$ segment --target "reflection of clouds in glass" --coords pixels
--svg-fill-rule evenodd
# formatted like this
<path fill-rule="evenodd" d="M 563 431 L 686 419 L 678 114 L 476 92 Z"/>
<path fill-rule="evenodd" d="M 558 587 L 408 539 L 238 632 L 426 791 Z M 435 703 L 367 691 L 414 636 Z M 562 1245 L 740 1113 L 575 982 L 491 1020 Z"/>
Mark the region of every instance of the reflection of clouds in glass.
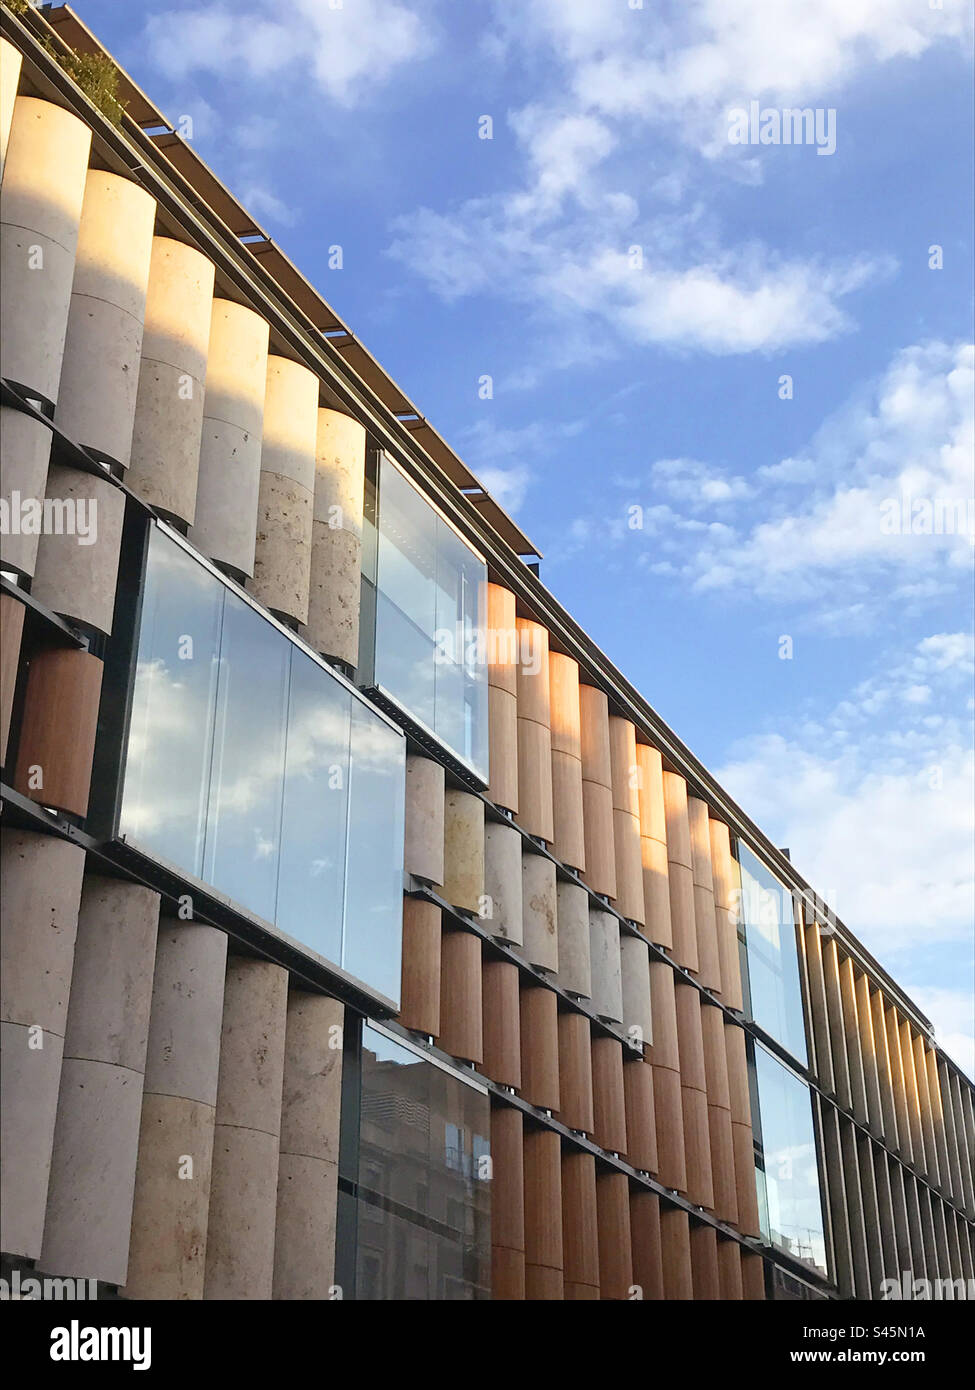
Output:
<path fill-rule="evenodd" d="M 208 685 L 187 680 L 188 672 L 169 668 L 161 657 L 137 661 L 133 716 L 129 735 L 127 767 L 136 773 L 136 778 L 126 777 L 123 817 L 127 831 L 143 835 L 196 822 L 200 808 L 199 783 L 188 784 L 185 769 L 200 763 L 207 737 L 210 700 Z"/>

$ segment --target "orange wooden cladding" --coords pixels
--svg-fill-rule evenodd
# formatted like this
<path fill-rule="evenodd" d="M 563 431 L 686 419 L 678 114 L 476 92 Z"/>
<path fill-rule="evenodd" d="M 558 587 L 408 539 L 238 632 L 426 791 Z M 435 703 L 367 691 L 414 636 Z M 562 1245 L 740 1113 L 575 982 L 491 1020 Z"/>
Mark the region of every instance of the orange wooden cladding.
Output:
<path fill-rule="evenodd" d="M 654 1104 L 653 1067 L 648 1063 L 638 1058 L 624 1061 L 623 1070 L 626 1132 L 627 1138 L 627 1157 L 633 1167 L 655 1174 L 658 1168 L 655 1109 Z"/>
<path fill-rule="evenodd" d="M 662 777 L 668 851 L 671 863 L 679 863 L 692 870 L 693 865 L 688 814 L 686 780 L 678 774 L 664 771 Z"/>
<path fill-rule="evenodd" d="M 682 1091 L 679 1072 L 663 1067 L 654 1066 L 654 1102 L 657 1142 L 658 1178 L 663 1187 L 682 1192 L 687 1192 L 687 1177 L 683 1120 Z"/>
<path fill-rule="evenodd" d="M 583 779 L 583 792 L 585 869 L 584 879 L 593 890 L 615 900 L 617 890 L 612 799 L 612 793 L 609 786 Z"/>
<path fill-rule="evenodd" d="M 632 722 L 614 715 L 609 717 L 610 762 L 614 809 L 621 810 L 634 817 L 639 825 L 640 808 L 639 797 L 639 768 L 636 751 L 636 730 Z"/>
<path fill-rule="evenodd" d="M 662 1204 L 660 1217 L 664 1297 L 667 1301 L 693 1300 L 693 1287 L 688 1216 L 683 1210 Z"/>
<path fill-rule="evenodd" d="M 514 812 L 518 811 L 518 726 L 516 697 L 501 687 L 490 686 L 488 691 L 489 709 L 489 796 L 496 804 Z"/>
<path fill-rule="evenodd" d="M 729 831 L 725 823 L 712 818 L 709 823 L 716 926 L 722 999 L 727 1006 L 739 1010 L 743 1009 L 743 1002 L 736 920 L 731 911 L 734 888 Z"/>
<path fill-rule="evenodd" d="M 0 766 L 6 761 L 6 754 L 18 669 L 25 610 L 24 605 L 8 594 L 2 594 L 0 598 Z"/>
<path fill-rule="evenodd" d="M 524 1133 L 524 1204 L 525 1226 L 526 1286 L 530 1298 L 539 1287 L 555 1284 L 536 1272 L 540 1268 L 558 1273 L 558 1293 L 550 1296 L 561 1297 L 563 1258 L 561 1168 L 561 1146 L 559 1136 L 555 1131 L 529 1128 Z"/>
<path fill-rule="evenodd" d="M 766 1296 L 765 1292 L 764 1271 L 764 1261 L 760 1255 L 741 1253 L 741 1265 L 743 1296 L 746 1300 L 764 1300 Z"/>
<path fill-rule="evenodd" d="M 699 961 L 697 943 L 697 930 L 692 870 L 683 864 L 670 861 L 668 865 L 670 900 L 671 928 L 673 939 L 673 956 L 677 963 L 693 973 L 697 973 Z"/>
<path fill-rule="evenodd" d="M 693 1222 L 690 1227 L 690 1240 L 693 1290 L 695 1301 L 721 1299 L 716 1233 L 713 1227 Z"/>
<path fill-rule="evenodd" d="M 527 619 L 517 618 L 516 625 L 519 641 L 519 659 L 517 665 L 517 686 L 518 716 L 550 728 L 550 685 L 548 631 L 542 625 Z"/>
<path fill-rule="evenodd" d="M 583 787 L 580 760 L 560 751 L 552 749 L 553 833 L 552 851 L 561 862 L 580 872 L 584 871 L 586 862 Z"/>
<path fill-rule="evenodd" d="M 519 968 L 511 962 L 492 958 L 485 952 L 482 962 L 483 1038 L 483 1060 L 480 1070 L 495 1082 L 518 1089 L 521 1083 Z"/>
<path fill-rule="evenodd" d="M 727 1056 L 724 1018 L 720 1009 L 704 1005 L 701 1010 L 701 1019 L 707 1087 L 709 1132 L 712 1163 L 712 1178 L 714 1193 L 714 1209 L 719 1218 L 731 1224 L 737 1222 L 738 1214 Z"/>
<path fill-rule="evenodd" d="M 639 812 L 641 824 L 641 834 L 645 837 L 667 844 L 666 814 L 664 797 L 662 761 L 660 751 L 646 744 L 638 743 L 636 749 L 637 762 L 639 770 Z"/>
<path fill-rule="evenodd" d="M 755 1176 L 753 1134 L 751 1124 L 745 1125 L 732 1122 L 732 1134 L 738 1216 L 737 1223 L 738 1230 L 747 1235 L 758 1236 L 760 1232 L 758 1205 Z"/>
<path fill-rule="evenodd" d="M 729 1239 L 718 1239 L 717 1250 L 720 1296 L 724 1301 L 739 1301 L 743 1299 L 742 1270 L 740 1249 L 737 1241 Z"/>
<path fill-rule="evenodd" d="M 653 1044 L 648 1050 L 649 1058 L 655 1066 L 663 1066 L 675 1071 L 680 1071 L 680 1055 L 679 1051 L 674 972 L 669 965 L 662 961 L 650 960 L 650 973 L 651 1004 L 653 1021 Z"/>
<path fill-rule="evenodd" d="M 594 1128 L 593 1085 L 590 1026 L 586 1016 L 566 1010 L 558 1015 L 559 1087 L 560 1096 L 559 1119 L 569 1128 L 591 1134 Z"/>
<path fill-rule="evenodd" d="M 700 1016 L 706 1084 L 709 1104 L 717 1105 L 730 1111 L 731 1103 L 724 1016 L 720 1009 L 705 1004 L 701 1007 Z"/>
<path fill-rule="evenodd" d="M 702 1009 L 699 992 L 692 986 L 678 981 L 675 987 L 675 995 L 681 1079 L 683 1085 L 692 1087 L 704 1093 L 707 1089 L 707 1079 L 705 1067 L 702 1019 Z"/>
<path fill-rule="evenodd" d="M 599 1298 L 600 1273 L 598 1237 L 595 1159 L 592 1155 L 566 1149 L 562 1157 L 562 1212 L 565 1290 L 566 1298 Z"/>
<path fill-rule="evenodd" d="M 698 974 L 702 985 L 719 994 L 722 986 L 713 883 L 708 806 L 702 799 L 689 796 L 687 800 L 692 859 L 692 873 L 694 885 L 695 922 L 698 957 Z"/>
<path fill-rule="evenodd" d="M 526 1297 L 526 1269 L 524 1252 L 513 1250 L 493 1244 L 491 1250 L 491 1297 L 493 1301 L 523 1301 Z"/>
<path fill-rule="evenodd" d="M 506 691 L 513 696 L 517 694 L 517 673 L 518 635 L 516 627 L 516 601 L 514 593 L 497 584 L 489 583 L 487 587 L 488 671 L 489 685 Z"/>
<path fill-rule="evenodd" d="M 526 1285 L 526 1299 L 530 1301 L 562 1301 L 565 1297 L 563 1272 L 549 1267 L 532 1264 L 526 1261 L 525 1269 Z"/>
<path fill-rule="evenodd" d="M 713 1210 L 714 1200 L 709 1120 L 706 1093 L 683 1085 L 681 1096 L 683 1116 L 688 1199 L 696 1205 Z"/>
<path fill-rule="evenodd" d="M 558 1013 L 556 993 L 546 988 L 523 983 L 520 989 L 520 1003 L 522 1079 L 521 1094 L 530 1104 L 557 1112 L 560 1107 Z"/>
<path fill-rule="evenodd" d="M 655 943 L 671 950 L 673 943 L 671 923 L 669 877 L 661 758 L 658 751 L 644 744 L 638 744 L 636 750 L 639 773 L 639 809 L 645 914 L 647 933 Z"/>
<path fill-rule="evenodd" d="M 550 731 L 547 726 L 521 716 L 519 710 L 518 725 L 518 805 L 517 822 L 527 833 L 550 843 L 554 840 L 554 821 L 551 743 Z"/>
<path fill-rule="evenodd" d="M 596 1189 L 598 1224 L 599 1270 L 600 1295 L 603 1300 L 627 1300 L 633 1283 L 629 1194 L 629 1183 L 626 1175 L 618 1172 L 604 1171 L 597 1174 Z"/>
<path fill-rule="evenodd" d="M 605 693 L 590 685 L 580 684 L 580 716 L 581 758 L 583 766 L 583 776 L 586 781 L 594 782 L 612 790 L 612 772 L 609 727 L 608 701 Z"/>
<path fill-rule="evenodd" d="M 523 1252 L 525 1248 L 525 1221 L 523 1155 L 523 1123 L 521 1111 L 509 1105 L 493 1105 L 491 1111 L 491 1153 L 492 1169 L 491 1192 L 491 1234 L 492 1244 Z"/>
<path fill-rule="evenodd" d="M 103 665 L 99 659 L 76 647 L 49 648 L 32 656 L 29 664 L 15 782 L 16 790 L 41 804 L 82 817 L 87 815 Z"/>
<path fill-rule="evenodd" d="M 643 1300 L 658 1301 L 664 1299 L 664 1291 L 659 1198 L 653 1193 L 634 1187 L 630 1193 L 630 1218 L 633 1282 L 641 1289 Z"/>
<path fill-rule="evenodd" d="M 560 653 L 549 652 L 550 703 L 550 716 L 553 751 L 558 751 L 581 763 L 581 719 L 578 663 L 571 658 Z"/>
<path fill-rule="evenodd" d="M 481 940 L 471 932 L 444 927 L 441 946 L 441 991 L 439 1044 L 443 1050 L 460 1059 L 480 1063 L 483 1059 Z"/>
<path fill-rule="evenodd" d="M 441 911 L 436 905 L 416 898 L 405 897 L 403 907 L 403 923 L 400 1022 L 406 1028 L 437 1037 L 440 1031 L 441 957 Z"/>
<path fill-rule="evenodd" d="M 741 1027 L 727 1021 L 724 1026 L 724 1039 L 726 1051 L 729 1105 L 733 1121 L 737 1123 L 751 1125 L 750 1098 L 748 1080 L 745 1032 Z"/>
<path fill-rule="evenodd" d="M 616 908 L 625 917 L 641 926 L 645 924 L 645 908 L 643 886 L 642 845 L 637 818 L 624 811 L 613 808 L 613 830 L 616 888 Z"/>
<path fill-rule="evenodd" d="M 598 1036 L 592 1039 L 592 1063 L 594 1106 L 594 1124 L 593 1135 L 595 1142 L 608 1151 L 624 1154 L 628 1152 L 626 1127 L 622 1044 L 610 1037 Z"/>

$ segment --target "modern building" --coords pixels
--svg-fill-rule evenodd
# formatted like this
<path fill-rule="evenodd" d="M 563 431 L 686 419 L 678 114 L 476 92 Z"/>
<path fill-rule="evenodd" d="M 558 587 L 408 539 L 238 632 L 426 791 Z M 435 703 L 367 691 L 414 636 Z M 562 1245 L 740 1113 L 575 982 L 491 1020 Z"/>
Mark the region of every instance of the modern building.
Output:
<path fill-rule="evenodd" d="M 940 1296 L 961 1296 L 975 1277 L 973 1085 L 935 1044 L 928 1020 L 541 584 L 533 545 L 301 274 L 67 6 L 2 9 L 3 1192 L 1 1245 L 6 1269 L 96 1279 L 104 1296 L 132 1299 L 879 1299 L 886 1281 L 927 1280 Z"/>

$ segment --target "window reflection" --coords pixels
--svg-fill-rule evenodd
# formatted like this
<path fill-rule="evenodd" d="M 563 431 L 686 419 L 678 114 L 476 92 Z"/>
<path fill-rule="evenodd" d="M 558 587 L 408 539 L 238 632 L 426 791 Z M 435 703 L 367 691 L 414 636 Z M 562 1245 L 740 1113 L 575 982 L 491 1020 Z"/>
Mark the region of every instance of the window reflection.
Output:
<path fill-rule="evenodd" d="M 822 1206 L 811 1101 L 807 1085 L 788 1071 L 761 1044 L 754 1045 L 760 1129 L 756 1129 L 757 1154 L 756 1167 L 762 1233 L 767 1240 L 823 1275 L 827 1274 Z"/>
<path fill-rule="evenodd" d="M 746 1011 L 765 1031 L 805 1065 L 807 1056 L 793 901 L 791 893 L 740 840 L 736 852 L 740 875 L 739 937 L 743 944 L 743 981 L 746 991 Z"/>

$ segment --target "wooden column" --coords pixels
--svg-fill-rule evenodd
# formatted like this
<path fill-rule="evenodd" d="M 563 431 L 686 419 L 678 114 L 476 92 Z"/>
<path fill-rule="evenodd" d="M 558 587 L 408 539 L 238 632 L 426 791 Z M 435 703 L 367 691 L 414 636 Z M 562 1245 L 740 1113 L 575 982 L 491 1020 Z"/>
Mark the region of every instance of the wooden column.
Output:
<path fill-rule="evenodd" d="M 700 1001 L 695 987 L 678 982 L 675 988 L 680 1065 L 688 1198 L 698 1206 L 714 1209 L 714 1197 Z"/>
<path fill-rule="evenodd" d="M 760 1234 L 760 1228 L 753 1151 L 753 1136 L 744 1030 L 737 1025 L 726 1022 L 724 1035 L 727 1059 L 737 1205 L 738 1213 L 737 1226 L 744 1234 L 756 1236 Z"/>
<path fill-rule="evenodd" d="M 721 1295 L 716 1233 L 713 1227 L 695 1222 L 690 1225 L 690 1241 L 692 1272 L 693 1294 L 695 1301 L 720 1299 Z"/>
<path fill-rule="evenodd" d="M 614 1039 L 606 1036 L 594 1036 L 592 1040 L 592 1059 L 594 1114 L 593 1138 L 603 1149 L 625 1155 L 629 1152 L 626 1127 L 622 1045 Z"/>
<path fill-rule="evenodd" d="M 630 1224 L 634 1283 L 641 1289 L 643 1300 L 660 1301 L 665 1297 L 662 1255 L 660 1210 L 660 1201 L 656 1194 L 635 1186 L 630 1191 Z"/>
<path fill-rule="evenodd" d="M 565 1300 L 598 1300 L 600 1296 L 600 1256 L 597 1217 L 597 1185 L 594 1156 L 566 1148 L 562 1156 L 562 1215 L 564 1258 Z"/>
<path fill-rule="evenodd" d="M 519 617 L 515 622 L 519 638 L 519 660 L 517 666 L 518 772 L 518 823 L 530 834 L 549 843 L 554 839 L 551 741 L 548 631 L 541 625 Z"/>
<path fill-rule="evenodd" d="M 597 1174 L 596 1180 L 600 1289 L 600 1297 L 605 1300 L 626 1300 L 630 1298 L 634 1280 L 632 1258 L 628 1177 L 623 1173 L 606 1170 Z"/>
<path fill-rule="evenodd" d="M 739 1243 L 732 1239 L 718 1239 L 717 1249 L 720 1296 L 723 1301 L 740 1301 L 744 1298 L 741 1255 Z"/>
<path fill-rule="evenodd" d="M 613 802 L 608 703 L 606 695 L 592 686 L 580 685 L 581 738 L 585 845 L 585 879 L 594 892 L 613 899 L 617 893 L 615 851 L 613 835 Z"/>
<path fill-rule="evenodd" d="M 703 986 L 716 993 L 721 994 L 721 974 L 716 921 L 708 809 L 707 804 L 698 798 L 688 796 L 687 801 L 691 849 L 696 938 L 699 964 L 698 975 Z"/>
<path fill-rule="evenodd" d="M 712 817 L 708 824 L 711 852 L 714 902 L 722 1000 L 730 1009 L 743 1010 L 743 1002 L 739 948 L 737 934 L 737 917 L 733 910 L 736 866 L 732 861 L 728 826 Z"/>
<path fill-rule="evenodd" d="M 533 985 L 522 979 L 520 990 L 520 1001 L 522 1097 L 532 1105 L 555 1112 L 560 1110 L 558 997 L 553 991 L 541 985 Z"/>
<path fill-rule="evenodd" d="M 492 1174 L 491 1205 L 492 1269 L 492 1300 L 523 1300 L 525 1296 L 525 1208 L 523 1142 L 523 1124 L 521 1112 L 512 1106 L 494 1104 L 491 1110 L 491 1152 Z"/>
<path fill-rule="evenodd" d="M 531 1300 L 562 1300 L 564 1296 L 561 1167 L 561 1146 L 558 1134 L 552 1130 L 531 1128 L 524 1133 L 524 1188 L 526 1297 Z"/>
<path fill-rule="evenodd" d="M 553 853 L 565 864 L 581 872 L 585 867 L 585 845 L 581 749 L 581 721 L 578 662 L 560 653 L 549 652 L 554 829 Z"/>
<path fill-rule="evenodd" d="M 479 1070 L 497 1083 L 518 1089 L 522 1083 L 521 1056 L 519 978 L 518 967 L 513 963 L 492 957 L 485 947 L 482 958 L 483 1042 L 483 1060 Z"/>
<path fill-rule="evenodd" d="M 518 811 L 518 748 L 517 665 L 519 636 L 516 624 L 516 606 L 514 594 L 500 585 L 489 583 L 487 591 L 488 683 L 489 713 L 489 797 L 498 805 L 513 812 Z"/>
<path fill-rule="evenodd" d="M 746 1300 L 762 1300 L 766 1299 L 764 1267 L 764 1259 L 759 1255 L 742 1252 L 741 1261 L 743 1296 Z"/>
<path fill-rule="evenodd" d="M 627 1154 L 630 1163 L 637 1169 L 656 1174 L 659 1168 L 656 1131 L 656 1115 L 653 1080 L 653 1069 L 650 1063 L 638 1058 L 625 1058 L 623 1068 Z"/>
<path fill-rule="evenodd" d="M 445 922 L 441 942 L 441 974 L 439 1046 L 453 1056 L 469 1062 L 481 1063 L 483 1059 L 481 942 L 474 933 L 452 927 Z"/>
<path fill-rule="evenodd" d="M 659 1180 L 666 1187 L 683 1192 L 687 1191 L 687 1183 L 674 977 L 674 972 L 669 964 L 653 961 L 650 966 L 652 1003 L 654 1026 L 654 1042 L 649 1054 L 653 1069 L 654 1096 Z"/>
<path fill-rule="evenodd" d="M 87 815 L 103 666 L 102 662 L 88 652 L 71 646 L 39 650 L 29 664 L 15 780 L 16 789 L 32 800 L 82 818 Z"/>
<path fill-rule="evenodd" d="M 733 1225 L 738 1221 L 738 1212 L 730 1095 L 724 1017 L 718 1008 L 706 1006 L 701 1008 L 701 1017 L 708 1105 L 708 1116 L 715 1212 L 719 1219 Z"/>
<path fill-rule="evenodd" d="M 686 781 L 677 774 L 664 771 L 663 786 L 667 829 L 668 863 L 674 959 L 685 968 L 696 973 L 699 967 L 694 899 L 693 869 L 687 803 Z"/>
<path fill-rule="evenodd" d="M 403 915 L 400 1023 L 405 1027 L 436 1038 L 440 1032 L 441 980 L 441 911 L 437 905 L 418 898 L 404 897 Z"/>
<path fill-rule="evenodd" d="M 692 1300 L 694 1296 L 690 1247 L 689 1223 L 687 1213 L 678 1208 L 663 1204 L 660 1215 L 664 1297 L 668 1301 Z"/>
<path fill-rule="evenodd" d="M 671 922 L 669 879 L 661 754 L 654 748 L 640 742 L 636 748 L 639 777 L 639 806 L 644 899 L 646 918 L 646 933 L 654 943 L 670 950 L 673 945 Z"/>
<path fill-rule="evenodd" d="M 589 1134 L 593 1133 L 594 1123 L 593 1081 L 590 1024 L 584 1015 L 567 1010 L 558 1014 L 559 1089 L 560 1101 L 558 1119 L 569 1128 Z"/>

